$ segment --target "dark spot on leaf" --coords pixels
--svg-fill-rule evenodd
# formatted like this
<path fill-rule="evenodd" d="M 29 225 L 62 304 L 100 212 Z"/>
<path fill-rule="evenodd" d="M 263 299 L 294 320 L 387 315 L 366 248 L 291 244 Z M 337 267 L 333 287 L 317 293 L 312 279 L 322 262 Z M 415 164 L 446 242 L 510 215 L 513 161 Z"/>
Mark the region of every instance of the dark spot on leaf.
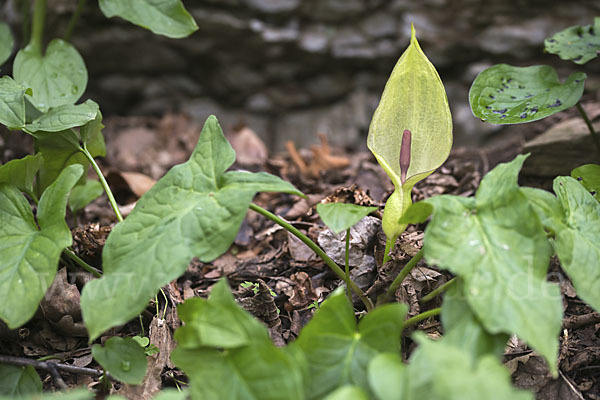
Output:
<path fill-rule="evenodd" d="M 503 88 L 507 89 L 510 87 L 508 85 L 504 84 L 503 83 Z"/>
<path fill-rule="evenodd" d="M 538 112 L 538 108 L 536 107 L 532 107 L 531 112 L 533 114 Z"/>
<path fill-rule="evenodd" d="M 574 58 L 573 57 L 573 61 L 580 61 L 583 57 L 580 55 Z"/>
<path fill-rule="evenodd" d="M 516 99 L 516 96 L 511 95 L 510 98 L 512 99 Z"/>
<path fill-rule="evenodd" d="M 579 180 L 580 182 L 584 179 L 580 176 L 576 178 L 578 182 Z"/>
<path fill-rule="evenodd" d="M 518 85 L 519 90 L 520 89 L 524 89 L 526 87 L 522 85 Z"/>
<path fill-rule="evenodd" d="M 594 196 L 596 195 L 596 191 L 590 191 L 590 193 L 593 197 Z"/>
<path fill-rule="evenodd" d="M 495 96 L 494 96 L 490 94 L 489 97 L 489 98 L 494 99 L 495 99 Z"/>
<path fill-rule="evenodd" d="M 555 39 L 549 39 L 548 42 L 553 43 L 557 42 L 556 41 Z"/>
<path fill-rule="evenodd" d="M 505 115 L 501 115 L 500 118 L 501 119 L 503 119 L 507 117 L 507 115 L 503 114 Z"/>
<path fill-rule="evenodd" d="M 533 97 L 533 94 L 529 94 L 529 92 L 525 97 L 525 98 L 529 98 Z"/>
<path fill-rule="evenodd" d="M 484 107 L 489 110 L 492 108 L 492 107 L 488 105 L 489 106 Z"/>
<path fill-rule="evenodd" d="M 493 113 L 499 114 L 503 114 L 507 112 L 507 108 L 503 108 L 505 109 L 497 110 L 492 110 Z"/>
<path fill-rule="evenodd" d="M 546 88 L 545 91 L 545 92 L 549 92 L 550 90 L 550 88 Z"/>
<path fill-rule="evenodd" d="M 576 80 L 573 82 L 578 83 L 580 82 L 580 80 Z"/>
<path fill-rule="evenodd" d="M 526 118 L 527 116 L 527 112 L 526 114 L 525 112 L 521 114 L 520 117 L 522 119 Z"/>
<path fill-rule="evenodd" d="M 562 105 L 562 101 L 561 103 L 560 99 L 556 99 L 555 103 L 551 104 L 546 107 L 551 108 L 553 108 L 558 107 Z"/>
<path fill-rule="evenodd" d="M 510 83 L 514 80 L 511 78 L 510 78 L 506 81 L 509 83 Z"/>

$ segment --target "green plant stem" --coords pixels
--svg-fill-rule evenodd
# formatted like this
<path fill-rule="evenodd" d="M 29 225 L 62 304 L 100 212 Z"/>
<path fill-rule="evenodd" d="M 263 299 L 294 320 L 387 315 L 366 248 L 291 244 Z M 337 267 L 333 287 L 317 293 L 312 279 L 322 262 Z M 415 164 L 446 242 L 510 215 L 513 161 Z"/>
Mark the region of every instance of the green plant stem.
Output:
<path fill-rule="evenodd" d="M 419 303 L 423 304 L 429 302 L 440 294 L 444 292 L 456 283 L 457 279 L 458 278 L 454 277 L 447 282 L 443 284 L 419 300 Z"/>
<path fill-rule="evenodd" d="M 42 44 L 44 25 L 46 13 L 46 0 L 35 0 L 33 18 L 32 25 L 31 38 L 29 44 L 33 50 L 39 54 L 41 54 Z"/>
<path fill-rule="evenodd" d="M 379 300 L 385 303 L 389 301 L 403 281 L 410 272 L 418 263 L 423 257 L 423 249 L 420 249 L 418 253 L 413 256 L 400 272 L 394 280 L 386 292 Z"/>
<path fill-rule="evenodd" d="M 93 274 L 96 278 L 100 278 L 102 275 L 100 272 L 88 264 L 80 258 L 71 250 L 67 248 L 63 250 L 63 252 L 69 259 L 73 261 L 82 268 L 87 271 Z"/>
<path fill-rule="evenodd" d="M 577 104 L 576 102 L 576 107 L 581 115 L 589 130 L 596 147 L 599 154 L 600 154 L 600 139 L 598 135 L 599 134 L 595 132 L 593 125 L 589 119 L 587 114 L 579 101 Z"/>
<path fill-rule="evenodd" d="M 31 6 L 30 1 L 23 0 L 21 3 L 21 7 L 20 11 L 22 20 L 22 43 L 28 43 L 30 39 L 31 29 L 30 31 L 31 10 Z"/>
<path fill-rule="evenodd" d="M 350 229 L 349 227 L 346 231 L 345 246 L 345 270 L 346 282 L 350 281 L 349 261 L 350 233 Z M 350 302 L 352 302 L 352 296 L 350 287 L 347 284 L 347 295 Z"/>
<path fill-rule="evenodd" d="M 367 311 L 371 311 L 374 307 L 371 301 L 354 282 L 348 279 L 343 271 L 320 247 L 309 238 L 289 223 L 276 215 L 251 202 L 250 204 L 250 209 L 260 214 L 281 226 L 294 235 L 315 252 L 338 277 L 346 282 L 346 283 L 351 289 L 361 300 L 366 307 Z"/>
<path fill-rule="evenodd" d="M 391 260 L 391 253 L 395 244 L 397 237 L 393 237 L 395 238 L 388 238 L 386 241 L 384 253 L 383 264 L 384 264 Z"/>
<path fill-rule="evenodd" d="M 84 143 L 83 147 L 80 147 L 80 151 L 84 154 L 92 166 L 97 175 L 102 186 L 108 197 L 111 206 L 119 222 L 123 222 L 123 218 L 119 209 L 118 205 L 108 184 L 102 172 L 92 156 L 89 152 Z"/>
<path fill-rule="evenodd" d="M 77 7 L 70 19 L 64 36 L 64 40 L 68 42 L 71 38 L 72 34 L 77 23 L 81 13 L 85 5 L 86 1 L 87 0 L 79 0 Z"/>
<path fill-rule="evenodd" d="M 426 311 L 408 319 L 404 321 L 404 323 L 403 327 L 405 328 L 412 325 L 422 321 L 430 317 L 438 315 L 441 313 L 441 307 L 440 307 L 430 310 Z"/>

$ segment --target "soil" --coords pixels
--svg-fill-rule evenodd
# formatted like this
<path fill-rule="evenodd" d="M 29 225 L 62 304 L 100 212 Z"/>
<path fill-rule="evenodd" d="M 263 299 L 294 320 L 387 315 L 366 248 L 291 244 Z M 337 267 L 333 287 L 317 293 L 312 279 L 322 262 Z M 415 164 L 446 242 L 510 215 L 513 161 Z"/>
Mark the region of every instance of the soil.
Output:
<path fill-rule="evenodd" d="M 294 340 L 315 311 L 315 306 L 342 282 L 307 247 L 285 231 L 250 210 L 232 246 L 223 256 L 210 263 L 192 260 L 183 276 L 164 287 L 157 304 L 151 303 L 140 318 L 104 334 L 100 342 L 112 336 L 148 335 L 162 352 L 150 358 L 148 378 L 138 388 L 114 383 L 108 389 L 94 376 L 61 371 L 59 377 L 39 369 L 46 390 L 55 390 L 63 386 L 84 385 L 98 389 L 98 394 L 119 393 L 131 398 L 145 398 L 160 388 L 181 385 L 187 378 L 172 365 L 167 356 L 175 344 L 171 335 L 180 324 L 174 307 L 191 297 L 208 295 L 213 284 L 225 276 L 242 306 L 264 322 L 277 346 Z M 320 201 L 338 201 L 382 207 L 394 187 L 370 153 L 349 153 L 330 147 L 325 138 L 311 149 L 297 149 L 290 142 L 285 153 L 270 156 L 259 138 L 248 127 L 238 127 L 227 135 L 238 154 L 238 163 L 233 168 L 273 173 L 290 182 L 307 195 L 307 199 L 281 194 L 258 194 L 255 203 L 283 217 L 314 240 L 334 252 L 343 246 L 341 238 L 329 233 L 316 215 L 315 206 Z M 600 399 L 600 316 L 578 298 L 557 261 L 552 260 L 550 279 L 561 283 L 565 317 L 560 343 L 559 377 L 553 380 L 543 360 L 514 337 L 507 346 L 504 359 L 516 385 L 537 392 L 537 399 Z M 186 160 L 196 143 L 201 128 L 182 115 L 168 115 L 162 118 L 114 118 L 106 121 L 105 135 L 109 154 L 101 163 L 125 215 L 141 195 L 172 166 Z M 14 332 L 0 325 L 0 354 L 34 359 L 51 356 L 60 363 L 89 368 L 98 368 L 92 358 L 78 303 L 81 287 L 93 277 L 66 262 L 61 264 L 54 286 L 42 303 L 34 319 Z M 381 215 L 377 210 L 356 233 L 353 276 L 358 285 L 374 298 L 389 286 L 394 276 L 422 245 L 424 225 L 410 226 L 398 241 L 390 262 L 382 266 L 384 238 L 379 227 Z M 414 188 L 413 201 L 441 194 L 474 195 L 482 177 L 499 162 L 512 160 L 521 148 L 512 142 L 486 149 L 455 148 L 443 166 Z M 78 216 L 68 215 L 74 237 L 74 251 L 90 264 L 101 269 L 101 249 L 116 219 L 103 196 L 92 203 Z M 411 316 L 441 305 L 440 298 L 421 306 L 419 299 L 452 278 L 451 274 L 421 261 L 395 294 L 396 300 L 409 304 Z M 3 162 L 22 156 L 32 147 L 30 141 L 21 135 L 4 133 Z M 429 318 L 416 327 L 434 338 L 444 334 L 438 318 Z M 408 359 L 414 347 L 408 330 L 403 339 L 404 358 Z M 240 285 L 246 281 L 259 283 L 257 293 Z M 525 177 L 528 184 L 546 187 L 548 183 Z M 362 312 L 362 302 L 355 300 L 356 313 Z M 157 308 L 163 318 L 156 318 Z"/>

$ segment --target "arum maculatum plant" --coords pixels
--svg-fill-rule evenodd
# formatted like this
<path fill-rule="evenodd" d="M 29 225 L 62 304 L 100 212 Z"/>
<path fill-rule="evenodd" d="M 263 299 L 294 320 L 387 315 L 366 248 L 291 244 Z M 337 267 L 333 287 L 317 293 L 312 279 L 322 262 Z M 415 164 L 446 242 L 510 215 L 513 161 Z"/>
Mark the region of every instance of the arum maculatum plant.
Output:
<path fill-rule="evenodd" d="M 406 229 L 406 225 L 397 222 L 412 203 L 411 192 L 415 184 L 429 175 L 447 159 L 452 145 L 452 120 L 445 89 L 435 68 L 422 51 L 416 38 L 414 26 L 411 26 L 411 37 L 410 44 L 397 63 L 386 85 L 379 104 L 374 114 L 368 134 L 367 145 L 394 184 L 395 190 L 387 200 L 384 211 L 382 225 L 387 238 L 384 262 L 389 260 L 389 254 L 397 238 Z"/>

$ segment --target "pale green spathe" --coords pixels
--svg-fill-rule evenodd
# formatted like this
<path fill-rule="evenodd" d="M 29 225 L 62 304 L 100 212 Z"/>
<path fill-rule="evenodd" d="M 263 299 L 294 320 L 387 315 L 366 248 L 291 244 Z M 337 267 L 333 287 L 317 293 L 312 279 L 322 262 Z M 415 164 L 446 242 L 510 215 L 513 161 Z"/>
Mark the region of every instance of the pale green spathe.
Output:
<path fill-rule="evenodd" d="M 429 175 L 447 159 L 452 145 L 452 123 L 450 111 L 444 87 L 440 78 L 434 67 L 422 51 L 416 39 L 414 27 L 411 27 L 412 34 L 410 44 L 396 65 L 386 85 L 379 105 L 375 112 L 370 127 L 367 142 L 369 148 L 393 182 L 396 190 L 387 203 L 384 211 L 383 228 L 388 238 L 396 238 L 406 227 L 397 223 L 406 208 L 411 204 L 410 193 L 415 183 Z M 410 164 L 407 171 L 406 181 L 402 184 L 399 158 L 404 130 L 411 130 Z"/>

